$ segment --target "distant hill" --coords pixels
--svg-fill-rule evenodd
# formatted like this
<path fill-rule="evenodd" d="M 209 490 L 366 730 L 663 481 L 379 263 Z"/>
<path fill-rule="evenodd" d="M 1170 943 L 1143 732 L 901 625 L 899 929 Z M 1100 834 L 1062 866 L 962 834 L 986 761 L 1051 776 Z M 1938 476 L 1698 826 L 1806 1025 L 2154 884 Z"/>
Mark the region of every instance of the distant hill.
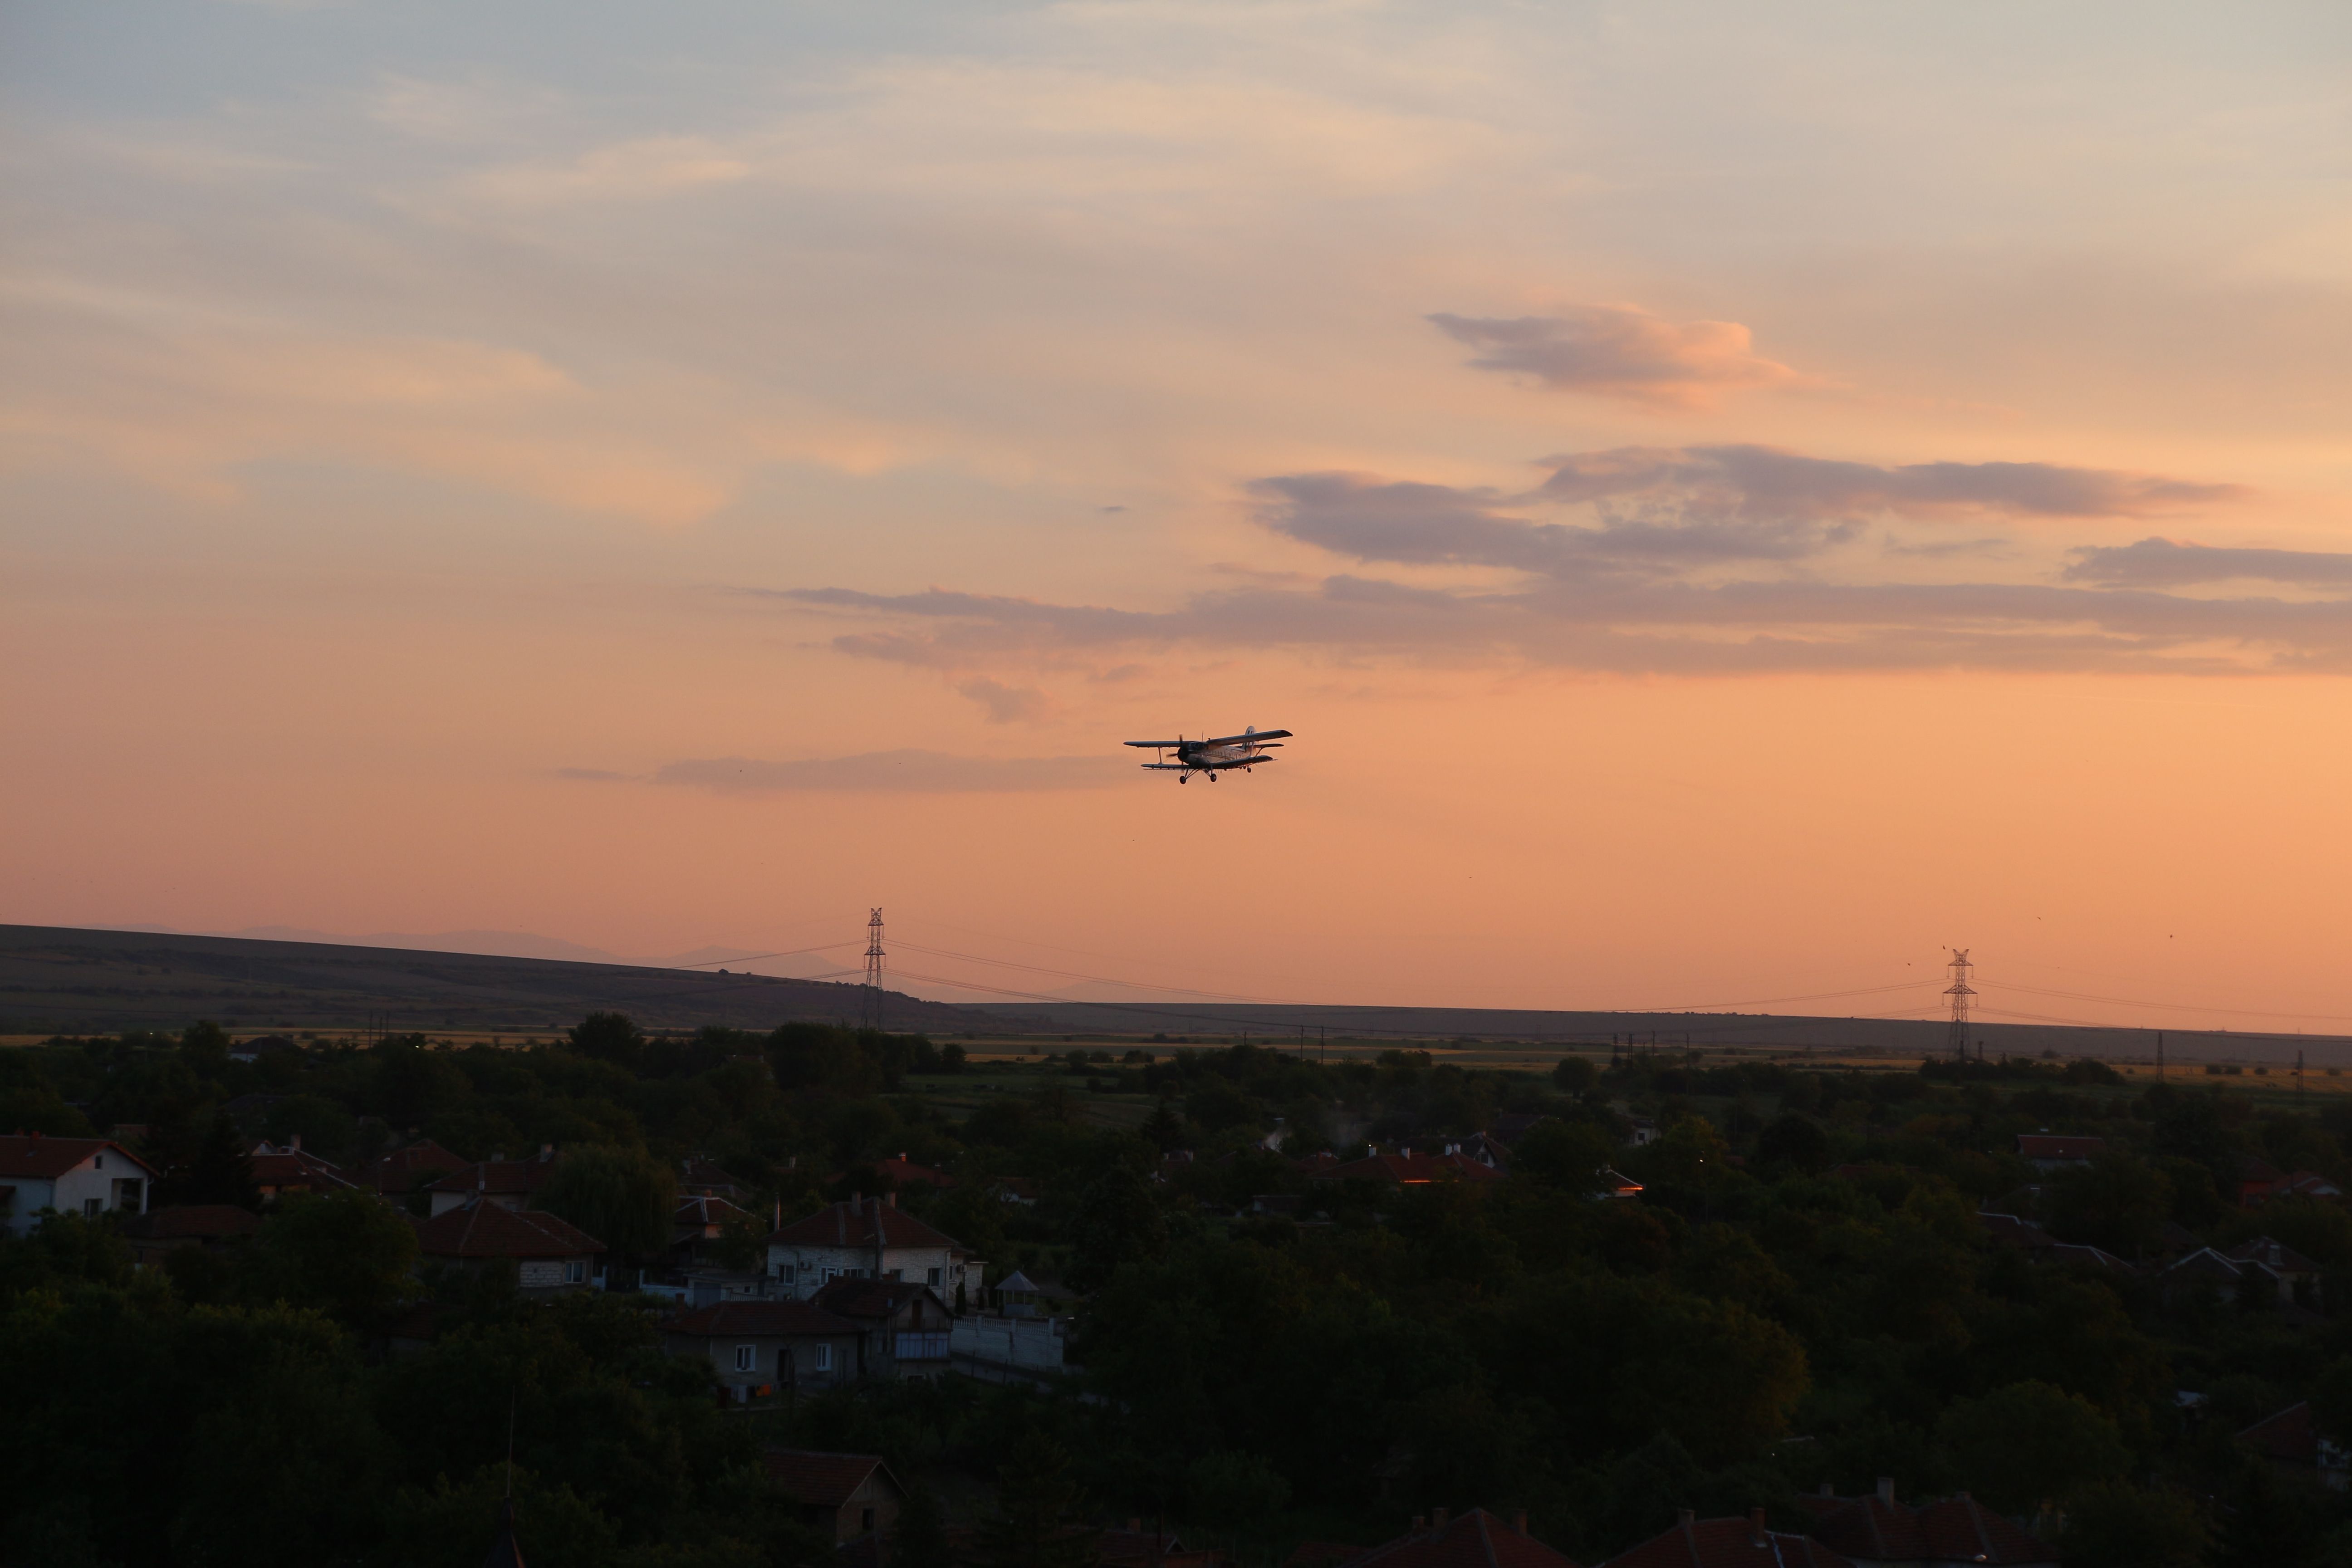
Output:
<path fill-rule="evenodd" d="M 858 986 L 748 974 L 321 942 L 202 936 L 151 931 L 0 925 L 0 1034 L 110 1032 L 143 1027 L 174 1030 L 201 1016 L 242 1029 L 548 1032 L 568 1026 L 592 1009 L 624 1010 L 649 1029 L 690 1029 L 711 1024 L 765 1030 L 785 1021 L 856 1022 L 859 1009 Z M 890 993 L 886 1005 L 886 1026 L 945 1035 L 977 1030 L 1002 1034 L 1017 1025 L 966 1009 Z"/>

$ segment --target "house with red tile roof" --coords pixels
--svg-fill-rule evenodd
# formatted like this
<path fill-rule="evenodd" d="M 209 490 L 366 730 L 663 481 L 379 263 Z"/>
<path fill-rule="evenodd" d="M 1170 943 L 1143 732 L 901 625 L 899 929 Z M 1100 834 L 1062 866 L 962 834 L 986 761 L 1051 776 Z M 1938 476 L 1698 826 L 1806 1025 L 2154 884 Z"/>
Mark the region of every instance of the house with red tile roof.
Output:
<path fill-rule="evenodd" d="M 1693 1510 L 1683 1510 L 1674 1527 L 1608 1560 L 1602 1568 L 1853 1568 L 1845 1556 L 1805 1536 L 1769 1530 L 1764 1509 L 1758 1508 L 1746 1518 L 1697 1519 Z"/>
<path fill-rule="evenodd" d="M 902 1191 L 917 1187 L 944 1190 L 955 1187 L 956 1179 L 944 1171 L 909 1161 L 906 1153 L 902 1152 L 893 1157 L 875 1162 L 870 1168 L 881 1177 L 886 1178 L 891 1190 Z"/>
<path fill-rule="evenodd" d="M 799 1503 L 802 1522 L 821 1531 L 837 1543 L 890 1533 L 907 1491 L 879 1456 L 772 1448 L 762 1458 L 767 1474 Z"/>
<path fill-rule="evenodd" d="M 681 1194 L 691 1196 L 711 1196 L 738 1201 L 750 1196 L 753 1190 L 751 1184 L 727 1172 L 707 1158 L 697 1155 L 682 1161 L 678 1189 Z"/>
<path fill-rule="evenodd" d="M 2318 1432 L 2309 1404 L 2301 1402 L 2238 1432 L 2236 1439 L 2283 1470 L 2317 1479 L 2327 1489 L 2342 1491 L 2352 1486 L 2352 1457 L 2343 1446 Z"/>
<path fill-rule="evenodd" d="M 724 1301 L 680 1314 L 664 1325 L 662 1332 L 668 1353 L 709 1360 L 730 1399 L 744 1403 L 765 1393 L 829 1387 L 856 1379 L 862 1327 L 805 1302 L 771 1300 Z"/>
<path fill-rule="evenodd" d="M 2262 1237 L 2229 1248 L 2202 1247 L 2177 1260 L 2158 1277 L 2166 1291 L 2203 1286 L 2231 1294 L 2247 1289 L 2291 1304 L 2317 1287 L 2322 1269 L 2316 1262 L 2269 1237 Z"/>
<path fill-rule="evenodd" d="M 527 1295 L 550 1296 L 590 1288 L 598 1258 L 606 1249 L 603 1243 L 553 1215 L 542 1211 L 512 1209 L 485 1199 L 446 1210 L 417 1223 L 420 1258 L 427 1263 L 474 1273 L 501 1261 L 516 1268 L 518 1288 Z"/>
<path fill-rule="evenodd" d="M 947 1301 L 968 1281 L 977 1290 L 982 1262 L 958 1241 L 898 1208 L 893 1194 L 877 1199 L 861 1196 L 828 1205 L 771 1234 L 765 1243 L 768 1274 L 792 1298 L 806 1300 L 836 1279 L 898 1279 L 927 1286 Z"/>
<path fill-rule="evenodd" d="M 821 1287 L 812 1300 L 818 1309 L 860 1325 L 861 1332 L 858 1374 L 883 1379 L 937 1378 L 949 1369 L 953 1317 L 940 1298 L 925 1284 L 890 1279 L 841 1278 Z"/>
<path fill-rule="evenodd" d="M 114 1212 L 144 1214 L 156 1170 L 119 1143 L 106 1139 L 60 1138 L 22 1133 L 0 1138 L 0 1225 L 19 1237 L 36 1228 L 45 1210 L 94 1215 Z"/>
<path fill-rule="evenodd" d="M 317 1194 L 349 1189 L 356 1185 L 340 1167 L 301 1149 L 300 1134 L 295 1134 L 284 1144 L 274 1144 L 266 1139 L 257 1143 L 250 1154 L 255 1181 L 266 1204 L 289 1194 Z"/>
<path fill-rule="evenodd" d="M 1893 1478 L 1880 1478 L 1876 1493 L 1860 1498 L 1838 1497 L 1825 1485 L 1818 1496 L 1800 1496 L 1798 1505 L 1816 1519 L 1811 1536 L 1861 1568 L 1958 1568 L 1964 1564 L 1990 1564 L 1997 1568 L 2058 1568 L 2059 1552 L 2007 1517 L 1988 1509 L 1965 1494 L 1906 1507 L 1896 1500 Z"/>
<path fill-rule="evenodd" d="M 121 1227 L 136 1268 L 162 1264 L 172 1251 L 187 1247 L 222 1248 L 254 1236 L 260 1228 L 260 1217 L 247 1210 L 230 1205 L 191 1205 L 155 1209 L 129 1217 Z"/>
<path fill-rule="evenodd" d="M 520 1210 L 530 1207 L 552 1175 L 560 1158 L 553 1144 L 548 1144 L 532 1159 L 510 1161 L 499 1154 L 489 1160 L 467 1164 L 428 1185 L 434 1216 L 470 1204 L 477 1196 L 503 1208 Z"/>
<path fill-rule="evenodd" d="M 2094 1156 L 2105 1151 L 2107 1142 L 2102 1136 L 2018 1134 L 2018 1153 L 2039 1171 L 2045 1173 L 2063 1167 L 2088 1165 Z"/>
<path fill-rule="evenodd" d="M 357 1181 L 388 1198 L 398 1199 L 467 1165 L 466 1160 L 427 1138 L 386 1153 L 360 1169 Z"/>
<path fill-rule="evenodd" d="M 1360 1180 L 1398 1186 L 1422 1185 L 1436 1182 L 1465 1180 L 1475 1183 L 1487 1183 L 1507 1179 L 1505 1173 L 1463 1153 L 1456 1147 L 1444 1153 L 1430 1154 L 1409 1152 L 1382 1153 L 1375 1151 L 1358 1160 L 1338 1163 L 1307 1172 L 1309 1181 L 1332 1184 Z"/>
<path fill-rule="evenodd" d="M 1524 1513 L 1507 1520 L 1480 1508 L 1474 1508 L 1456 1517 L 1443 1508 L 1415 1518 L 1408 1533 L 1349 1560 L 1348 1568 L 1577 1568 L 1570 1559 L 1526 1533 Z"/>

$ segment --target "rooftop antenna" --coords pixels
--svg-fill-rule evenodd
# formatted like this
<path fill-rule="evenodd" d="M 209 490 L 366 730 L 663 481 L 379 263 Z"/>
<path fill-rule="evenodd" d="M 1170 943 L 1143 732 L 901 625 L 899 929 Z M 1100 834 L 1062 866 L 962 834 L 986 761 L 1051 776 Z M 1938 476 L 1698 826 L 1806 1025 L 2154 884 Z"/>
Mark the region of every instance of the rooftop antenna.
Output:
<path fill-rule="evenodd" d="M 1943 993 L 1950 1001 L 1950 1020 L 1948 1037 L 1952 1055 L 1958 1060 L 1967 1060 L 1970 1000 L 1978 993 L 1968 984 L 1972 967 L 1968 950 L 1953 950 L 1949 964 L 1953 982 Z"/>
<path fill-rule="evenodd" d="M 879 1031 L 883 1028 L 884 935 L 883 910 L 877 907 L 871 910 L 868 925 L 869 944 L 866 953 L 864 993 L 861 1002 L 860 1028 Z"/>

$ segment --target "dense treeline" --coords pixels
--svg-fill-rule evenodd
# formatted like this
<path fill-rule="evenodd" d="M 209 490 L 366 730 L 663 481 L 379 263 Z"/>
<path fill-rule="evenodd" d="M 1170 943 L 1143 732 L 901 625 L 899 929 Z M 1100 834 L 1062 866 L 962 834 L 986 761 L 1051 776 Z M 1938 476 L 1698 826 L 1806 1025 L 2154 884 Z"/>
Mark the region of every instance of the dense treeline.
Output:
<path fill-rule="evenodd" d="M 899 1198 L 991 1258 L 1089 1295 L 1076 1342 L 1082 1382 L 1059 1396 L 950 1386 L 854 1391 L 749 1417 L 715 1409 L 704 1371 L 663 1361 L 646 1312 L 619 1294 L 526 1306 L 499 1282 L 417 1281 L 401 1224 L 370 1197 L 289 1202 L 239 1255 L 133 1275 L 110 1223 L 64 1219 L 0 1250 L 0 1373 L 16 1406 L 5 1470 L 11 1561 L 136 1564 L 251 1555 L 259 1540 L 311 1561 L 457 1563 L 483 1549 L 512 1408 L 521 1510 L 537 1560 L 604 1563 L 802 1563 L 818 1551 L 756 1468 L 762 1440 L 883 1451 L 910 1475 L 997 1483 L 1002 1455 L 1031 1456 L 1013 1493 L 1075 1497 L 1101 1515 L 1163 1514 L 1254 1559 L 1304 1536 L 1372 1541 L 1431 1505 L 1529 1508 L 1537 1533 L 1591 1561 L 1655 1531 L 1682 1506 L 1736 1512 L 1830 1482 L 1849 1495 L 1893 1474 L 1907 1496 L 1958 1489 L 2067 1533 L 2070 1563 L 2352 1563 L 2346 1502 L 2252 1460 L 2230 1435 L 2299 1398 L 2352 1437 L 2352 1220 L 2335 1204 L 2282 1198 L 2252 1212 L 2231 1203 L 2242 1158 L 2352 1178 L 2352 1119 L 2206 1086 L 2130 1086 L 2095 1062 L 1860 1073 L 1715 1058 L 1563 1062 L 1547 1073 L 1471 1070 L 1417 1050 L 1330 1065 L 1266 1048 L 1079 1050 L 982 1078 L 954 1046 L 812 1026 L 656 1039 L 605 1014 L 557 1047 L 446 1048 L 417 1037 L 232 1061 L 219 1034 L 61 1042 L 0 1055 L 0 1120 L 57 1134 L 138 1122 L 166 1172 L 164 1201 L 234 1178 L 233 1101 L 258 1131 L 352 1163 L 416 1132 L 472 1158 L 557 1143 L 604 1181 L 707 1154 L 788 1213 L 887 1184 L 874 1163 L 903 1152 L 959 1180 Z M 1988 1237 L 1979 1209 L 2012 1213 L 2135 1261 L 2267 1233 L 2318 1260 L 2327 1278 L 2301 1307 L 2247 1293 L 2161 1292 L 2145 1272 L 2037 1262 Z M 1298 1155 L 1469 1134 L 1517 1117 L 1510 1180 L 1406 1190 L 1307 1184 Z M 2042 1180 L 2014 1153 L 2020 1131 L 2098 1132 L 2108 1152 Z M 422 1356 L 386 1359 L 383 1326 L 422 1289 L 441 1293 L 444 1332 Z M 1645 1184 L 1639 1202 L 1595 1196 L 1604 1163 Z M 991 1181 L 1019 1175 L 1037 1202 L 1009 1206 Z M 1628 1113 L 1654 1121 L 1656 1142 L 1623 1147 Z"/>

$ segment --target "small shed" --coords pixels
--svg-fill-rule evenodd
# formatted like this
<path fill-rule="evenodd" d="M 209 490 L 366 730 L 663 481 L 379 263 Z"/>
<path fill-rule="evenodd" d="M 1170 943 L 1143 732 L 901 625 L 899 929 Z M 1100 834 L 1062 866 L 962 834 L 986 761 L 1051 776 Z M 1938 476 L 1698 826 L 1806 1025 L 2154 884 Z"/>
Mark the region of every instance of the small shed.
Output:
<path fill-rule="evenodd" d="M 828 1534 L 836 1545 L 892 1531 L 907 1492 L 879 1456 L 791 1449 L 771 1449 L 762 1457 L 767 1474 L 797 1501 L 802 1522 Z"/>

